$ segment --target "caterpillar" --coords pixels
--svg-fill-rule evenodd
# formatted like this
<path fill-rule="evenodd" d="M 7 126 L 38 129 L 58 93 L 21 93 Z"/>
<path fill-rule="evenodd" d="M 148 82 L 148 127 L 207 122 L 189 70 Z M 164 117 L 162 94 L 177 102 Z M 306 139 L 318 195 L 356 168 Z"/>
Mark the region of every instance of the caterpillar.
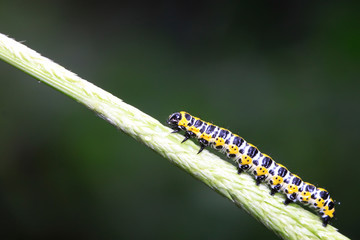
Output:
<path fill-rule="evenodd" d="M 293 202 L 299 202 L 316 210 L 321 217 L 324 228 L 334 216 L 335 210 L 335 205 L 328 191 L 322 188 L 319 188 L 312 184 L 304 181 L 298 176 L 292 173 L 284 166 L 276 162 L 269 156 L 259 151 L 257 147 L 247 142 L 241 137 L 226 129 L 204 121 L 199 118 L 195 117 L 184 111 L 172 113 L 168 118 L 167 123 L 173 130 L 173 134 L 181 131 L 185 131 L 185 137 L 182 143 L 191 138 L 197 138 L 200 145 L 199 155 L 205 148 L 209 146 L 225 154 L 228 158 L 233 160 L 237 165 L 239 175 L 244 171 L 254 176 L 257 185 L 263 182 L 267 183 L 271 190 L 269 194 L 273 195 L 278 192 L 283 193 L 286 197 L 284 203 L 286 205 Z"/>

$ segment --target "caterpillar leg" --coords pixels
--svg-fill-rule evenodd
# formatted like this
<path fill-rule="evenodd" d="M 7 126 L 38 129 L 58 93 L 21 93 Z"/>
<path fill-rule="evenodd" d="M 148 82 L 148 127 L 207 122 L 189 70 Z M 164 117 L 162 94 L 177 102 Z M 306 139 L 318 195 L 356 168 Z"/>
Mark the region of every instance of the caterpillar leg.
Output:
<path fill-rule="evenodd" d="M 237 173 L 240 174 L 244 171 L 238 166 L 237 167 Z"/>
<path fill-rule="evenodd" d="M 177 133 L 182 129 L 177 128 L 176 129 L 172 129 L 174 130 L 170 133 Z"/>
<path fill-rule="evenodd" d="M 200 149 L 197 154 L 201 153 L 205 148 L 206 146 L 202 144 L 200 144 Z"/>
<path fill-rule="evenodd" d="M 185 136 L 185 137 L 181 143 L 182 143 L 186 141 L 192 137 L 186 132 L 184 136 Z"/>
<path fill-rule="evenodd" d="M 276 192 L 277 194 L 277 190 L 273 189 L 271 189 L 270 195 L 272 195 L 273 196 Z"/>
<path fill-rule="evenodd" d="M 286 198 L 284 202 L 285 205 L 287 205 L 293 201 L 288 198 Z"/>
<path fill-rule="evenodd" d="M 257 186 L 261 184 L 260 183 L 263 181 L 259 178 L 256 179 L 256 184 Z"/>
<path fill-rule="evenodd" d="M 329 216 L 327 216 L 323 218 L 322 217 L 323 225 L 325 228 L 328 224 L 331 218 Z"/>
<path fill-rule="evenodd" d="M 206 140 L 202 138 L 199 139 L 200 148 L 199 152 L 197 154 L 201 153 L 208 145 L 209 147 L 209 142 Z"/>
<path fill-rule="evenodd" d="M 258 185 L 265 180 L 265 175 L 260 175 L 262 176 L 256 176 L 256 185 Z"/>

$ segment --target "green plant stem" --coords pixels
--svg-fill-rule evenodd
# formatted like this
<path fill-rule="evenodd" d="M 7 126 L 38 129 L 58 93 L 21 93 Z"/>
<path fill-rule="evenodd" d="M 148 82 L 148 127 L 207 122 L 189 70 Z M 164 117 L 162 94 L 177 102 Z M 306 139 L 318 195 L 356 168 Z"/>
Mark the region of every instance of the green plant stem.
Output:
<path fill-rule="evenodd" d="M 246 174 L 237 175 L 236 167 L 206 150 L 197 156 L 199 147 L 190 141 L 180 144 L 183 137 L 178 134 L 171 134 L 171 130 L 155 119 L 119 99 L 111 94 L 88 82 L 22 44 L 0 33 L 0 58 L 28 74 L 76 100 L 94 111 L 104 119 L 134 138 L 143 143 L 179 167 L 192 175 L 245 210 L 275 233 L 285 239 L 348 239 L 331 226 L 323 227 L 320 218 L 316 215 L 295 204 L 286 206 L 282 203 L 284 199 L 280 193 L 270 197 L 268 188 L 264 185 L 256 186 L 253 178 Z"/>

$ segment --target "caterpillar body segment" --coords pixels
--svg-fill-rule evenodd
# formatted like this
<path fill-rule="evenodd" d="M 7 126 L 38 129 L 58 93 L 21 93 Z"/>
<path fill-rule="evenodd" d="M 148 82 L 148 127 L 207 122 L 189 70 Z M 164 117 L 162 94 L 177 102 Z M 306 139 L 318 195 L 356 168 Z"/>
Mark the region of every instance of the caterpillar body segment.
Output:
<path fill-rule="evenodd" d="M 198 154 L 204 149 L 209 146 L 225 154 L 228 158 L 233 160 L 237 165 L 239 175 L 243 170 L 254 176 L 257 185 L 264 181 L 271 189 L 270 194 L 273 195 L 278 192 L 282 193 L 287 196 L 283 204 L 288 204 L 293 202 L 297 202 L 315 209 L 321 217 L 324 226 L 326 226 L 334 216 L 335 210 L 335 205 L 329 194 L 325 189 L 316 187 L 312 184 L 304 181 L 298 176 L 292 173 L 284 166 L 276 162 L 269 156 L 259 151 L 257 147 L 247 142 L 241 137 L 224 128 L 219 127 L 213 124 L 206 122 L 183 111 L 171 114 L 166 123 L 174 130 L 173 132 L 185 131 L 185 137 L 183 142 L 191 138 L 197 138 L 200 145 L 200 149 Z"/>

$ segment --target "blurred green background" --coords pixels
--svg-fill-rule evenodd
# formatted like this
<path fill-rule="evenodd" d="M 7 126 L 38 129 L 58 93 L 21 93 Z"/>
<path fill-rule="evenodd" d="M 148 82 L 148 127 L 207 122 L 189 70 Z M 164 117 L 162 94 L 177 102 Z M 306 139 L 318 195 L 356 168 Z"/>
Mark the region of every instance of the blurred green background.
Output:
<path fill-rule="evenodd" d="M 4 1 L 0 1 L 0 31 L 19 41 L 143 111 L 164 122 L 170 113 L 184 110 L 236 132 L 308 181 L 328 189 L 334 199 L 341 202 L 333 225 L 350 238 L 359 238 L 359 187 L 357 175 L 360 166 L 357 152 L 359 145 L 360 90 L 359 71 L 360 58 L 359 3 L 340 2 L 282 1 L 197 1 L 166 1 L 162 2 L 142 1 L 109 2 L 69 1 Z M 0 157 L 0 239 L 278 239 L 275 235 L 243 211 L 152 151 L 116 129 L 76 102 L 5 63 L 0 61 Z"/>

